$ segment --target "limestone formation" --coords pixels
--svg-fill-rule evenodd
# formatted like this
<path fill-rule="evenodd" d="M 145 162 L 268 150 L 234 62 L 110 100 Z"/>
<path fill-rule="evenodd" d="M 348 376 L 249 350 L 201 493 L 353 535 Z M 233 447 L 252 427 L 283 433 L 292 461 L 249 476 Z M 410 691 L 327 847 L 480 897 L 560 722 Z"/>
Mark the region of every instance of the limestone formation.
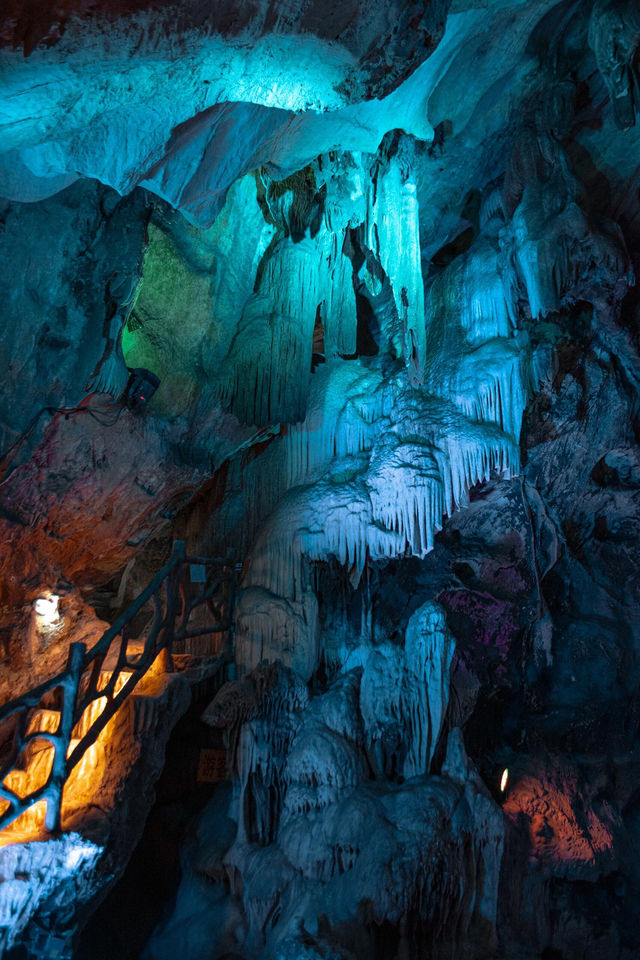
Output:
<path fill-rule="evenodd" d="M 0 942 L 8 957 L 79 960 L 422 960 L 631 960 L 638 956 L 640 565 L 640 166 L 640 13 L 634 0 L 441 0 L 322 3 L 318 0 L 156 3 L 109 0 L 24 3 L 8 0 L 0 16 L 0 353 L 5 388 L 0 398 Z M 168 638 L 145 679 L 79 759 L 75 753 L 89 721 L 68 711 L 96 684 L 96 714 L 158 633 Z M 43 818 L 48 765 L 64 785 L 59 836 Z M 121 659 L 91 668 L 92 647 L 115 622 Z M 88 665 L 66 685 L 39 686 L 64 671 L 77 642 L 88 647 Z M 166 562 L 178 540 L 184 561 L 160 591 L 143 592 Z M 4 830 L 2 817 L 17 799 L 28 807 Z"/>

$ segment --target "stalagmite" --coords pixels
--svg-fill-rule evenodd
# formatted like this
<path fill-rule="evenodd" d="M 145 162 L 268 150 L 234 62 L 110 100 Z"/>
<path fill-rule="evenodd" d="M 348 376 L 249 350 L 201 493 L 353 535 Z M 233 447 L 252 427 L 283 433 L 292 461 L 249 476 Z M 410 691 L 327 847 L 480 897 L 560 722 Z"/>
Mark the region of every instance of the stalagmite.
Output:
<path fill-rule="evenodd" d="M 372 649 L 365 663 L 361 686 L 360 703 L 368 746 L 378 775 L 410 778 L 428 773 L 448 703 L 448 678 L 454 643 L 446 627 L 442 611 L 435 604 L 427 603 L 414 613 L 406 628 L 404 650 L 396 650 L 388 643 Z"/>
<path fill-rule="evenodd" d="M 404 715 L 408 721 L 408 748 L 403 770 L 405 778 L 421 775 L 429 771 L 448 705 L 449 695 L 449 672 L 455 644 L 446 626 L 443 611 L 434 604 L 428 603 L 418 609 L 409 620 L 405 633 L 405 657 L 407 668 Z"/>

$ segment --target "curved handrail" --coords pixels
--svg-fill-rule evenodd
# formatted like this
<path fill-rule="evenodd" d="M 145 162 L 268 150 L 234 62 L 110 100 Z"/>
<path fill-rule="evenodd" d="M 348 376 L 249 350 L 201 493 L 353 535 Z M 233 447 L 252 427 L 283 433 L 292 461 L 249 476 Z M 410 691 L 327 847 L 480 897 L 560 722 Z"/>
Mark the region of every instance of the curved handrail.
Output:
<path fill-rule="evenodd" d="M 70 643 L 67 664 L 62 672 L 0 708 L 0 725 L 16 713 L 17 718 L 10 754 L 0 765 L 0 800 L 8 803 L 0 815 L 0 832 L 39 801 L 46 800 L 45 828 L 52 833 L 60 831 L 63 789 L 68 777 L 123 703 L 133 692 L 163 650 L 170 652 L 174 642 L 207 633 L 224 632 L 230 629 L 235 580 L 239 565 L 228 560 L 187 557 L 184 541 L 175 541 L 170 558 L 149 584 L 88 651 L 83 643 Z M 53 751 L 51 767 L 44 783 L 22 796 L 4 782 L 9 775 L 20 768 L 21 759 L 28 760 L 28 746 L 38 740 L 48 741 Z M 128 655 L 128 625 L 150 599 L 154 605 L 154 615 L 141 652 L 134 659 Z M 29 729 L 30 712 L 46 706 L 41 701 L 58 690 L 58 722 L 55 730 Z M 189 601 L 181 583 L 185 563 L 213 568 L 195 599 Z M 188 629 L 188 621 L 195 607 L 208 602 L 219 619 L 217 623 L 193 630 Z M 73 733 L 93 703 L 104 699 L 104 706 L 91 721 L 87 729 L 79 731 L 78 742 L 71 748 Z M 117 637 L 120 641 L 114 665 L 104 686 L 99 686 L 104 674 L 105 661 Z"/>

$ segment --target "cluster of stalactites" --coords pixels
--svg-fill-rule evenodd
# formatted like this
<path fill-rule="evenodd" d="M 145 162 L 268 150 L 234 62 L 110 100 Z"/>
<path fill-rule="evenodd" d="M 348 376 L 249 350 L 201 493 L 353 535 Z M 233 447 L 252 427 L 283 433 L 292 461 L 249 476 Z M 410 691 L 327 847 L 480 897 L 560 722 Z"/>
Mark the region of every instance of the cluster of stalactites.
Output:
<path fill-rule="evenodd" d="M 244 583 L 246 589 L 262 588 L 272 597 L 286 598 L 287 603 L 277 609 L 278 633 L 288 638 L 284 655 L 287 663 L 304 663 L 303 673 L 310 676 L 315 664 L 296 648 L 316 649 L 310 642 L 309 623 L 297 607 L 312 588 L 309 564 L 334 558 L 347 569 L 354 587 L 359 582 L 367 561 L 411 554 L 422 557 L 433 547 L 435 533 L 441 526 L 444 515 L 467 503 L 470 488 L 497 472 L 512 476 L 519 468 L 517 440 L 497 424 L 470 419 L 451 403 L 427 397 L 422 390 L 382 381 L 379 373 L 354 362 L 348 379 L 344 374 L 345 364 L 339 361 L 323 370 L 318 397 L 332 400 L 311 413 L 307 421 L 279 441 L 280 468 L 290 488 L 263 523 L 254 544 Z M 256 661 L 256 650 L 273 649 L 273 623 L 255 607 L 245 609 L 242 604 L 242 662 L 246 668 Z"/>
<path fill-rule="evenodd" d="M 616 287 L 630 282 L 628 259 L 619 229 L 612 223 L 591 224 L 578 202 L 580 191 L 560 144 L 573 119 L 572 84 L 556 84 L 547 100 L 533 104 L 516 138 L 501 191 L 494 182 L 486 189 L 479 217 L 480 232 L 467 252 L 453 260 L 429 285 L 426 298 L 428 340 L 427 383 L 433 393 L 447 399 L 473 421 L 496 425 L 517 444 L 527 395 L 535 380 L 526 334 L 518 317 L 542 318 L 583 297 L 596 304 Z"/>
<path fill-rule="evenodd" d="M 578 191 L 559 143 L 569 114 L 564 86 L 518 135 L 503 186 L 493 183 L 484 198 L 473 245 L 430 281 L 425 297 L 421 272 L 417 198 L 410 167 L 400 150 L 381 150 L 366 172 L 362 158 L 349 160 L 349 171 L 323 168 L 324 221 L 317 234 L 328 251 L 325 260 L 340 279 L 333 298 L 343 306 L 347 302 L 345 272 L 334 271 L 339 249 L 345 263 L 359 262 L 357 278 L 374 311 L 382 349 L 376 358 L 346 359 L 334 345 L 326 351 L 326 363 L 308 378 L 298 408 L 301 418 L 286 428 L 269 463 L 280 493 L 254 541 L 245 584 L 297 604 L 311 588 L 309 564 L 336 558 L 357 584 L 368 561 L 410 554 L 421 558 L 431 549 L 444 517 L 468 502 L 470 488 L 497 473 L 508 476 L 518 473 L 520 428 L 527 397 L 541 375 L 530 348 L 526 322 L 554 311 L 590 292 L 596 298 L 625 276 L 627 257 L 615 226 L 606 224 L 595 230 L 577 203 Z M 340 188 L 352 198 L 344 231 L 359 225 L 355 246 L 339 243 Z M 289 631 L 294 649 L 308 627 L 294 609 Z M 259 463 L 246 476 L 247 488 L 256 489 Z M 247 635 L 261 632 L 260 617 L 245 623 Z M 325 345 L 340 342 L 326 318 Z M 322 281 L 331 287 L 331 269 Z M 287 293 L 304 304 L 303 294 Z M 290 235 L 279 243 L 294 244 Z"/>
<path fill-rule="evenodd" d="M 498 202 L 485 212 L 486 234 L 439 276 L 429 289 L 425 324 L 414 189 L 399 156 L 374 170 L 364 244 L 379 268 L 370 275 L 367 259 L 361 271 L 373 305 L 387 310 L 390 301 L 399 324 L 379 323 L 392 334 L 388 353 L 398 361 L 419 359 L 428 383 L 418 384 L 418 369 L 408 378 L 399 361 L 390 377 L 379 361 L 332 358 L 312 376 L 305 419 L 288 427 L 270 461 L 270 472 L 283 494 L 261 526 L 251 552 L 244 586 L 287 599 L 279 628 L 290 640 L 283 654 L 287 663 L 304 662 L 304 675 L 311 675 L 313 662 L 299 653 L 309 639 L 308 627 L 297 606 L 311 589 L 310 564 L 335 558 L 347 570 L 355 587 L 367 562 L 410 554 L 423 558 L 432 548 L 444 516 L 467 504 L 470 489 L 496 472 L 510 477 L 519 471 L 519 432 L 531 378 L 524 334 L 517 333 L 513 279 L 506 270 L 498 239 L 502 209 Z M 267 618 L 247 610 L 243 617 L 244 667 L 255 663 L 255 650 L 273 648 L 272 630 Z M 245 479 L 253 491 L 257 485 L 258 460 Z"/>
<path fill-rule="evenodd" d="M 215 392 L 242 422 L 260 425 L 271 423 L 297 423 L 304 419 L 310 387 L 313 351 L 321 353 L 324 359 L 355 356 L 357 344 L 356 288 L 362 280 L 354 271 L 349 231 L 361 228 L 364 250 L 390 285 L 402 342 L 388 344 L 389 351 L 403 357 L 413 382 L 422 382 L 425 362 L 425 336 L 423 282 L 421 270 L 417 192 L 410 172 L 395 156 L 384 161 L 363 155 L 342 154 L 335 158 L 319 158 L 315 164 L 279 183 L 265 178 L 267 208 L 277 233 L 258 272 L 255 290 L 244 305 L 226 360 L 215 379 Z"/>

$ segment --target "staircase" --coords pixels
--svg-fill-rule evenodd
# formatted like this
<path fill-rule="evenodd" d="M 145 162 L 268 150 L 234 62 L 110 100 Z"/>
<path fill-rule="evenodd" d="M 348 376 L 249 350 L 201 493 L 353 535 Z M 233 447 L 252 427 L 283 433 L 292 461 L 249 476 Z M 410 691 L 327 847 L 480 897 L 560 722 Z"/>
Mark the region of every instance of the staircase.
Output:
<path fill-rule="evenodd" d="M 134 728 L 145 726 L 145 717 L 152 711 L 165 677 L 173 671 L 172 653 L 194 639 L 209 634 L 226 634 L 231 630 L 233 603 L 239 565 L 227 560 L 187 556 L 184 541 L 175 541 L 170 558 L 146 588 L 89 651 L 83 643 L 70 644 L 66 668 L 61 673 L 3 706 L 0 715 L 0 845 L 60 835 L 63 827 L 63 810 L 67 805 L 76 809 L 84 802 L 90 804 L 96 771 L 100 771 L 100 750 L 123 705 L 132 700 Z M 154 617 L 143 641 L 129 638 L 130 624 L 147 603 L 152 605 Z M 190 624 L 193 613 L 199 607 L 212 622 Z"/>

